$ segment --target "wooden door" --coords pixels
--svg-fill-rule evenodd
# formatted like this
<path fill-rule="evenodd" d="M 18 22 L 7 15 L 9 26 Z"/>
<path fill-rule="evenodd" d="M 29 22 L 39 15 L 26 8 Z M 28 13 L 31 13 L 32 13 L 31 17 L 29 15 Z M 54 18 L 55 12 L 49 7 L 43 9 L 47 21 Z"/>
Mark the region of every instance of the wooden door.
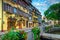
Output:
<path fill-rule="evenodd" d="M 22 30 L 22 22 L 20 21 L 19 20 L 17 24 L 20 30 L 21 28 Z"/>
<path fill-rule="evenodd" d="M 16 19 L 14 18 L 8 18 L 7 21 L 7 28 L 9 31 L 12 27 L 16 28 L 15 23 L 16 23 Z"/>

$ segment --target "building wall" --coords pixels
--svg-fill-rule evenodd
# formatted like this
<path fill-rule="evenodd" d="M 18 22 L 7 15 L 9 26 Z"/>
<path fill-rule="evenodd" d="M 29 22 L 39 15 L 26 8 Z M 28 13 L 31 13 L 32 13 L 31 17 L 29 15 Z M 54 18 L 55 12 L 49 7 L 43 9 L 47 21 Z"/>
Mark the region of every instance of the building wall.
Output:
<path fill-rule="evenodd" d="M 2 0 L 0 0 L 0 29 L 1 31 L 2 21 Z"/>
<path fill-rule="evenodd" d="M 3 30 L 5 30 L 3 31 L 8 30 L 8 19 L 10 16 L 15 17 L 15 14 L 8 15 L 10 14 L 4 11 L 3 12 Z"/>
<path fill-rule="evenodd" d="M 35 14 L 37 14 L 36 11 L 33 11 L 32 13 L 33 17 L 32 15 L 33 21 L 33 25 L 34 27 L 38 27 L 39 26 L 38 21 L 38 15 Z"/>
<path fill-rule="evenodd" d="M 28 15 L 30 10 L 27 9 L 28 9 L 22 6 L 23 4 L 21 5 L 16 3 L 10 0 L 9 2 L 8 0 L 3 0 L 3 3 L 4 5 L 3 5 L 3 22 L 5 23 L 3 24 L 3 30 L 8 30 L 8 17 L 12 16 L 12 17 L 15 17 L 17 20 L 16 20 L 16 23 L 15 26 L 16 26 L 16 28 L 19 28 L 20 29 L 20 28 L 27 28 L 27 25 L 26 24 L 27 24 L 27 21 L 29 21 L 28 19 L 29 19 L 29 15 Z M 18 20 L 22 20 L 19 23 L 17 22 Z M 16 17 L 16 15 L 19 16 L 19 17 Z M 28 26 L 29 26 L 29 23 L 28 23 Z M 15 10 L 15 12 L 13 12 Z M 22 17 L 20 17 L 21 15 Z M 7 4 L 7 7 L 6 7 Z M 18 26 L 21 26 L 21 27 Z M 15 15 L 15 14 L 17 14 Z M 28 17 L 26 18 L 26 17 Z M 23 20 L 25 20 L 23 21 Z M 25 4 L 24 4 L 25 5 Z M 5 7 L 4 6 L 5 6 Z M 22 19 L 21 18 L 22 18 Z M 20 25 L 19 25 L 20 24 Z"/>
<path fill-rule="evenodd" d="M 3 27 L 2 27 L 2 1 L 1 3 L 2 0 L 0 0 L 0 10 L 1 8 L 0 15 L 1 15 L 0 18 L 0 29 L 1 31 L 1 26 L 3 29 L 4 30 L 8 30 L 12 27 L 9 26 L 9 20 L 8 19 L 11 15 L 11 17 L 16 19 L 16 22 L 14 23 L 14 27 L 19 29 L 22 28 L 27 28 L 31 26 L 32 27 L 34 26 L 32 25 L 37 26 L 38 26 L 38 22 L 36 21 L 39 21 L 34 19 L 35 17 L 37 19 L 38 18 L 36 14 L 37 13 L 30 13 L 34 10 L 32 10 L 28 7 L 30 4 L 27 4 L 20 0 L 16 3 L 17 2 L 13 2 L 13 0 L 3 0 Z M 29 17 L 32 17 L 32 19 L 29 19 Z M 35 22 L 33 25 L 33 19 Z M 18 2 L 19 2 L 19 3 L 18 4 Z M 34 11 L 34 12 L 35 12 L 36 11 Z M 30 21 L 31 21 L 31 22 L 30 23 Z"/>
<path fill-rule="evenodd" d="M 3 12 L 3 29 L 6 30 L 7 30 L 7 16 L 5 14 L 7 13 Z"/>

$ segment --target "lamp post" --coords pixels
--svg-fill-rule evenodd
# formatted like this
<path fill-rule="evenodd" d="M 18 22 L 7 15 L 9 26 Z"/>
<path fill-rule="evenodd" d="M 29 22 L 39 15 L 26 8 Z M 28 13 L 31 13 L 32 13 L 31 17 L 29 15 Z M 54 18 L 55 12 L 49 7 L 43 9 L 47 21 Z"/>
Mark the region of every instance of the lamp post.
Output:
<path fill-rule="evenodd" d="M 3 0 L 1 0 L 2 4 L 1 3 L 2 7 L 2 23 L 1 30 L 3 33 Z"/>

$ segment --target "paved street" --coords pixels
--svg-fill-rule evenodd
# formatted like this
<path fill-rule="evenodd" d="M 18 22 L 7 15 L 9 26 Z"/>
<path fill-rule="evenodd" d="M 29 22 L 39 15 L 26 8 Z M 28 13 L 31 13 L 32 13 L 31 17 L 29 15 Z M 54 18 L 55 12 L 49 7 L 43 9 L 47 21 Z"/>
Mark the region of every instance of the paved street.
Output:
<path fill-rule="evenodd" d="M 26 40 L 33 40 L 33 35 L 31 31 L 27 33 L 27 37 L 28 39 Z"/>
<path fill-rule="evenodd" d="M 25 30 L 26 33 L 27 31 L 27 40 L 33 40 L 33 33 L 31 31 L 32 28 L 23 29 Z"/>
<path fill-rule="evenodd" d="M 42 27 L 39 28 L 41 29 L 41 34 L 40 35 L 43 36 L 41 37 L 42 40 L 52 40 L 53 39 L 53 40 L 59 40 L 60 39 L 60 35 L 57 35 L 57 34 L 49 34 L 49 33 L 45 33 L 43 32 L 43 28 Z M 25 30 L 25 32 L 27 32 L 27 40 L 33 40 L 33 33 L 31 32 L 31 28 L 22 29 L 22 30 Z M 5 34 L 3 32 L 2 33 L 0 33 L 0 35 L 2 34 Z M 1 35 L 0 38 L 1 38 Z M 21 29 L 20 29 L 21 30 Z M 0 40 L 1 40 L 1 39 Z"/>

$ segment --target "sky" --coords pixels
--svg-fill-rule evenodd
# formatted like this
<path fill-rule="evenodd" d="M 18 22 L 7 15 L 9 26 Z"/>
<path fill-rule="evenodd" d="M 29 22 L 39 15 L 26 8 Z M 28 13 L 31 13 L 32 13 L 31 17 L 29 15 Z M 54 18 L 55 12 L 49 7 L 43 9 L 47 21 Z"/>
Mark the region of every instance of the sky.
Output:
<path fill-rule="evenodd" d="M 44 12 L 48 9 L 50 5 L 55 4 L 60 2 L 60 0 L 32 0 L 32 5 L 36 7 L 41 13 L 42 16 L 44 16 Z"/>

